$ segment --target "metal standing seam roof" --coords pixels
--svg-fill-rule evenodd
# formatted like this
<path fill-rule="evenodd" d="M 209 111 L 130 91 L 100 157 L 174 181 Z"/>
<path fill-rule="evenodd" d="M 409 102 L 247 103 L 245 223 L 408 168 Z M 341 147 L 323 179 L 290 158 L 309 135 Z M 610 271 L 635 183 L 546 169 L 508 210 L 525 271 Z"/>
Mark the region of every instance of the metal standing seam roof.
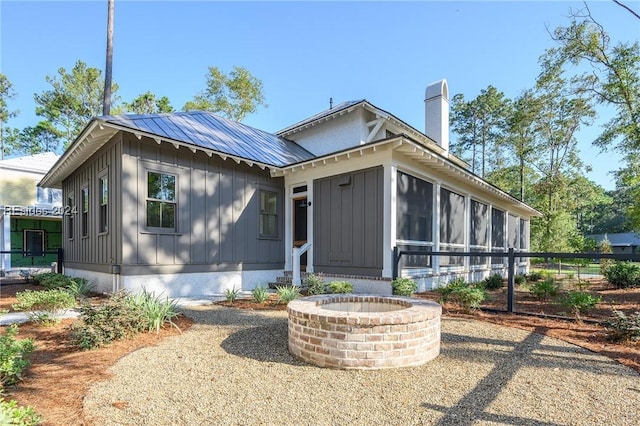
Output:
<path fill-rule="evenodd" d="M 173 140 L 193 145 L 202 148 L 268 165 L 281 167 L 315 158 L 313 154 L 294 142 L 258 129 L 221 117 L 209 112 L 199 111 L 192 111 L 163 114 L 148 114 L 98 117 L 104 122 L 155 135 L 161 138 Z"/>
<path fill-rule="evenodd" d="M 323 118 L 323 117 L 328 116 L 349 108 L 356 105 L 367 102 L 367 99 L 361 99 L 359 100 L 342 102 L 336 105 L 329 109 L 320 112 L 305 119 L 278 131 L 277 134 L 283 134 L 288 132 L 293 129 L 304 126 L 308 124 Z"/>

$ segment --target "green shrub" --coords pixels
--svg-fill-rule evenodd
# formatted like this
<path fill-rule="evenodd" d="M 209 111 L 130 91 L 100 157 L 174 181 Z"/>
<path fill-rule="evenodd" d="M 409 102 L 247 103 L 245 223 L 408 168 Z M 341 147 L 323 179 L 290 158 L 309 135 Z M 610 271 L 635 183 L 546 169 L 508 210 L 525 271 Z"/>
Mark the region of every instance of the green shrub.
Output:
<path fill-rule="evenodd" d="M 600 302 L 601 298 L 599 297 L 595 297 L 591 294 L 587 292 L 581 291 L 573 291 L 566 294 L 560 301 L 561 304 L 571 310 L 574 315 L 579 319 L 581 313 L 590 309 Z"/>
<path fill-rule="evenodd" d="M 235 302 L 238 298 L 240 291 L 240 289 L 236 289 L 234 286 L 233 289 L 229 289 L 225 290 L 225 297 L 227 301 L 231 303 Z"/>
<path fill-rule="evenodd" d="M 495 273 L 490 276 L 484 279 L 482 282 L 483 287 L 488 290 L 494 290 L 501 289 L 503 286 L 503 278 L 500 274 L 496 273 Z"/>
<path fill-rule="evenodd" d="M 553 278 L 547 278 L 542 281 L 538 281 L 531 284 L 529 289 L 531 293 L 533 293 L 535 297 L 541 300 L 547 300 L 548 298 L 557 296 L 559 290 L 558 286 Z"/>
<path fill-rule="evenodd" d="M 44 418 L 35 412 L 34 408 L 18 406 L 15 400 L 8 401 L 0 401 L 0 425 L 33 426 L 39 425 L 44 422 Z"/>
<path fill-rule="evenodd" d="M 348 293 L 353 293 L 353 286 L 350 282 L 344 281 L 333 281 L 328 284 L 328 288 L 330 292 L 335 294 Z"/>
<path fill-rule="evenodd" d="M 146 328 L 150 332 L 154 330 L 158 333 L 161 327 L 165 324 L 169 324 L 179 330 L 173 319 L 180 315 L 177 310 L 176 302 L 171 300 L 167 297 L 163 298 L 161 294 L 157 296 L 143 288 L 142 292 L 128 296 L 133 304 L 140 309 L 147 324 Z"/>
<path fill-rule="evenodd" d="M 526 276 L 523 274 L 516 274 L 514 278 L 514 281 L 516 285 L 522 285 L 526 283 Z"/>
<path fill-rule="evenodd" d="M 417 283 L 413 280 L 408 278 L 404 278 L 398 277 L 392 281 L 392 293 L 395 295 L 406 296 L 410 296 L 417 291 Z"/>
<path fill-rule="evenodd" d="M 125 338 L 136 334 L 147 328 L 149 323 L 141 308 L 132 302 L 129 296 L 122 291 L 111 296 L 106 303 L 96 306 L 85 304 L 80 308 L 80 320 L 71 326 L 71 336 L 72 344 L 86 350 L 106 345 L 116 340 Z"/>
<path fill-rule="evenodd" d="M 278 296 L 278 303 L 288 303 L 293 300 L 297 298 L 301 295 L 298 287 L 294 285 L 289 286 L 277 286 L 276 289 Z"/>
<path fill-rule="evenodd" d="M 534 282 L 539 281 L 543 279 L 543 273 L 540 271 L 531 271 L 528 276 L 528 280 Z"/>
<path fill-rule="evenodd" d="M 603 274 L 608 281 L 617 288 L 621 288 L 640 287 L 640 268 L 639 266 L 629 262 L 620 261 L 609 265 L 604 269 Z"/>
<path fill-rule="evenodd" d="M 448 296 L 459 288 L 469 287 L 463 278 L 456 278 L 448 283 L 446 286 L 438 288 L 437 290 L 440 295 L 440 299 L 444 302 L 449 301 Z"/>
<path fill-rule="evenodd" d="M 258 286 L 252 290 L 252 294 L 253 300 L 257 302 L 258 303 L 263 303 L 267 301 L 269 296 L 269 294 L 266 288 L 261 286 Z"/>
<path fill-rule="evenodd" d="M 4 389 L 4 385 L 10 385 L 14 384 L 21 379 L 23 371 L 30 365 L 29 357 L 33 352 L 35 348 L 33 339 L 15 339 L 18 332 L 18 326 L 14 324 L 7 327 L 4 335 L 0 335 L 0 390 Z"/>
<path fill-rule="evenodd" d="M 623 311 L 614 310 L 614 318 L 606 322 L 605 326 L 606 326 L 609 338 L 615 341 L 640 341 L 640 312 L 635 312 L 634 314 L 627 316 Z"/>
<path fill-rule="evenodd" d="M 28 290 L 16 293 L 17 303 L 13 305 L 13 309 L 21 311 L 27 311 L 27 314 L 31 321 L 46 325 L 56 324 L 61 320 L 61 316 L 70 308 L 76 306 L 76 300 L 68 291 L 59 288 L 41 291 L 34 291 Z"/>
<path fill-rule="evenodd" d="M 310 274 L 305 278 L 304 283 L 308 288 L 307 293 L 310 295 L 314 295 L 323 294 L 326 292 L 324 279 L 321 277 L 314 274 Z"/>
<path fill-rule="evenodd" d="M 466 311 L 477 309 L 485 298 L 486 296 L 486 292 L 482 286 L 471 285 L 467 284 L 463 278 L 457 278 L 453 280 L 445 287 L 438 289 L 440 296 L 441 302 L 450 302 L 456 304 Z"/>
<path fill-rule="evenodd" d="M 34 278 L 38 283 L 47 289 L 67 288 L 71 282 L 71 278 L 67 276 L 61 274 L 55 273 L 44 273 L 42 274 L 37 274 Z"/>

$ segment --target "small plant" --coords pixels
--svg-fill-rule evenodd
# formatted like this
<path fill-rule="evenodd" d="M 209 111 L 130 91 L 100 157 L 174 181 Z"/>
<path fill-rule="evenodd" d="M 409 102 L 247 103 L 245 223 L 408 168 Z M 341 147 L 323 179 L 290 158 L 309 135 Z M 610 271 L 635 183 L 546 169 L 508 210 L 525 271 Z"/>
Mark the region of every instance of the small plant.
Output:
<path fill-rule="evenodd" d="M 398 277 L 392 281 L 391 286 L 392 284 L 392 293 L 395 295 L 406 296 L 410 296 L 417 291 L 417 283 L 413 280 L 408 278 L 404 278 Z"/>
<path fill-rule="evenodd" d="M 604 268 L 603 274 L 608 281 L 617 288 L 628 288 L 640 286 L 640 267 L 630 262 L 618 261 Z"/>
<path fill-rule="evenodd" d="M 495 273 L 490 276 L 486 278 L 482 281 L 483 287 L 488 290 L 497 290 L 502 288 L 503 286 L 503 278 L 500 274 L 496 273 Z"/>
<path fill-rule="evenodd" d="M 323 294 L 326 292 L 325 287 L 325 283 L 323 278 L 314 274 L 309 274 L 305 280 L 304 279 L 304 283 L 308 288 L 307 293 L 310 295 L 314 295 Z"/>
<path fill-rule="evenodd" d="M 258 286 L 252 290 L 252 294 L 253 300 L 257 302 L 258 303 L 262 303 L 266 302 L 269 296 L 269 294 L 266 288 L 261 286 Z"/>
<path fill-rule="evenodd" d="M 344 293 L 353 293 L 353 286 L 350 282 L 344 281 L 333 281 L 328 284 L 328 287 L 330 292 L 335 294 Z"/>
<path fill-rule="evenodd" d="M 558 286 L 553 278 L 549 277 L 542 281 L 538 281 L 531 284 L 529 289 L 531 293 L 533 293 L 536 298 L 542 300 L 546 300 L 552 297 L 557 296 L 558 292 Z"/>
<path fill-rule="evenodd" d="M 129 296 L 123 292 L 113 294 L 106 303 L 96 306 L 85 304 L 80 308 L 80 320 L 71 326 L 71 336 L 72 344 L 85 350 L 97 348 L 138 333 L 148 327 L 148 321 L 144 316 L 141 308 L 132 302 Z"/>
<path fill-rule="evenodd" d="M 75 298 L 79 300 L 85 298 L 89 293 L 93 291 L 94 286 L 90 284 L 88 280 L 83 278 L 73 278 L 69 280 L 69 283 L 65 289 Z"/>
<path fill-rule="evenodd" d="M 0 392 L 7 385 L 12 385 L 22 378 L 22 373 L 30 364 L 29 357 L 33 352 L 35 348 L 33 339 L 15 339 L 18 332 L 18 326 L 14 324 L 6 328 L 6 332 L 0 336 Z"/>
<path fill-rule="evenodd" d="M 524 274 L 518 274 L 514 276 L 514 281 L 516 285 L 523 285 L 527 282 L 526 277 Z"/>
<path fill-rule="evenodd" d="M 595 297 L 588 292 L 578 291 L 573 291 L 566 294 L 560 301 L 562 305 L 570 309 L 577 319 L 580 319 L 580 314 L 585 311 L 592 308 L 601 301 L 601 297 Z"/>
<path fill-rule="evenodd" d="M 47 289 L 51 289 L 64 288 L 68 287 L 71 281 L 70 277 L 61 274 L 49 272 L 36 275 L 34 278 L 38 283 Z"/>
<path fill-rule="evenodd" d="M 288 303 L 293 300 L 297 298 L 301 295 L 298 287 L 294 285 L 289 286 L 281 286 L 275 287 L 278 295 L 278 303 Z"/>
<path fill-rule="evenodd" d="M 529 281 L 535 282 L 539 281 L 543 279 L 543 273 L 540 271 L 533 271 L 529 273 L 528 278 Z"/>
<path fill-rule="evenodd" d="M 640 341 L 640 312 L 635 312 L 634 314 L 627 316 L 623 311 L 613 310 L 614 318 L 608 321 L 605 325 L 608 331 L 608 335 L 611 340 L 618 341 Z"/>
<path fill-rule="evenodd" d="M 240 293 L 240 289 L 236 289 L 234 285 L 233 289 L 226 289 L 225 292 L 225 296 L 226 300 L 232 304 L 237 300 Z"/>
<path fill-rule="evenodd" d="M 15 310 L 26 311 L 30 320 L 43 325 L 52 325 L 60 322 L 62 315 L 70 308 L 76 306 L 76 299 L 67 291 L 59 288 L 50 290 L 38 291 L 34 291 L 28 290 L 16 293 L 17 303 L 12 305 Z"/>
<path fill-rule="evenodd" d="M 163 298 L 161 294 L 157 296 L 143 288 L 141 292 L 132 296 L 128 296 L 133 304 L 140 309 L 147 324 L 147 330 L 150 332 L 154 330 L 158 333 L 161 327 L 165 324 L 169 324 L 180 331 L 178 327 L 172 320 L 180 315 L 177 310 L 176 302 L 171 300 L 167 297 Z"/>
<path fill-rule="evenodd" d="M 459 288 L 463 288 L 468 286 L 463 278 L 456 278 L 448 283 L 446 286 L 438 288 L 437 290 L 440 295 L 440 300 L 444 302 L 449 301 L 449 296 Z"/>
<path fill-rule="evenodd" d="M 36 426 L 41 424 L 44 422 L 44 418 L 35 412 L 35 410 L 31 407 L 27 407 L 19 406 L 15 400 L 11 400 L 9 401 L 0 401 L 0 425 Z"/>

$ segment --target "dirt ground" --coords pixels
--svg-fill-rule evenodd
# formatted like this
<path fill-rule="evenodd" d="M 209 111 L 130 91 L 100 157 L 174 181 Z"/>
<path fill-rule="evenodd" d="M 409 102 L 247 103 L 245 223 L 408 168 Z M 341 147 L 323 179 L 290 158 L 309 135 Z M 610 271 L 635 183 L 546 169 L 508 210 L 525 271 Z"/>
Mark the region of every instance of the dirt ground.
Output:
<path fill-rule="evenodd" d="M 119 341 L 107 347 L 90 351 L 81 351 L 68 346 L 69 336 L 68 328 L 73 320 L 65 320 L 57 326 L 43 327 L 27 323 L 20 326 L 19 338 L 34 338 L 37 348 L 31 358 L 32 364 L 23 380 L 17 385 L 6 390 L 5 399 L 15 399 L 20 404 L 34 407 L 36 411 L 45 417 L 47 425 L 85 425 L 82 410 L 83 397 L 92 384 L 109 377 L 108 369 L 123 356 L 142 347 L 154 345 L 165 338 L 180 333 L 173 327 L 162 329 L 159 334 L 142 334 L 133 339 Z M 612 358 L 640 372 L 640 344 L 622 343 L 613 343 L 607 340 L 604 326 L 589 323 L 502 313 L 497 314 L 480 311 L 466 313 L 449 304 L 443 304 L 443 312 L 445 316 L 471 318 L 537 332 L 567 341 Z M 608 319 L 613 308 L 624 307 L 626 312 L 640 311 L 640 289 L 620 290 L 592 287 L 603 296 L 603 301 L 589 315 L 589 319 Z M 522 292 L 516 306 L 518 310 L 551 314 L 561 313 L 551 303 L 527 299 Z M 27 289 L 42 289 L 34 285 L 20 284 L 16 285 L 3 285 L 0 289 L 0 309 L 11 309 L 11 304 L 16 302 L 15 293 Z M 286 305 L 277 303 L 273 297 L 269 302 L 260 305 L 249 300 L 239 300 L 231 304 L 224 302 L 219 303 L 243 309 L 261 309 L 286 310 Z M 492 293 L 489 304 L 501 310 L 506 298 L 506 289 Z M 191 320 L 181 316 L 176 322 L 182 331 L 191 327 Z M 437 292 L 417 294 L 417 296 L 437 300 Z M 99 303 L 100 298 L 96 297 L 92 302 Z"/>

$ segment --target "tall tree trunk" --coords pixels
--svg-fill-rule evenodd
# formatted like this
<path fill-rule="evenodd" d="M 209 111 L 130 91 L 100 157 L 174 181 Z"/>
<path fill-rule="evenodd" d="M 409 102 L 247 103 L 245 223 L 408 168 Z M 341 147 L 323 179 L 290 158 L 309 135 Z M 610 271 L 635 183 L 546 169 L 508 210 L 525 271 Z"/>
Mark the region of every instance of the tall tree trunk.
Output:
<path fill-rule="evenodd" d="M 103 104 L 103 115 L 109 115 L 111 106 L 111 96 L 112 74 L 113 46 L 113 36 L 114 4 L 115 0 L 108 0 L 107 38 L 106 56 L 105 77 L 105 82 Z"/>
<path fill-rule="evenodd" d="M 520 168 L 519 172 L 520 176 L 520 201 L 524 202 L 524 170 L 525 166 L 524 161 L 524 157 L 520 157 Z"/>

